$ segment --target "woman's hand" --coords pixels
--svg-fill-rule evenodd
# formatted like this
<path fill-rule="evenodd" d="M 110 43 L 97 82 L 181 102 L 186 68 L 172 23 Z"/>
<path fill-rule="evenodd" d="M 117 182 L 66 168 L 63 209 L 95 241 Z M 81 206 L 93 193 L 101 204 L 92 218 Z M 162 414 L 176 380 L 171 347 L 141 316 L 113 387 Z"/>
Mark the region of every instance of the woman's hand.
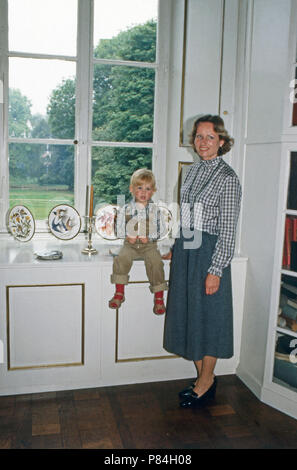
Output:
<path fill-rule="evenodd" d="M 212 274 L 208 273 L 205 283 L 206 293 L 207 295 L 211 295 L 217 292 L 219 288 L 220 284 L 220 277 Z"/>

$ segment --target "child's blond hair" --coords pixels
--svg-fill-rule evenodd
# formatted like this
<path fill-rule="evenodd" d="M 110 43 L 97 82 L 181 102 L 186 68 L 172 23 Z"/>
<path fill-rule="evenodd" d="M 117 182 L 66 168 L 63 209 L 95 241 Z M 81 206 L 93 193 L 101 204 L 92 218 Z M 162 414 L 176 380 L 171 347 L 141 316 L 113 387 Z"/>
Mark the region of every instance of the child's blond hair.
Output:
<path fill-rule="evenodd" d="M 151 184 L 152 188 L 155 193 L 156 189 L 156 182 L 155 177 L 152 171 L 145 168 L 143 168 L 136 170 L 132 175 L 130 181 L 130 185 L 134 187 L 139 184 L 139 183 L 144 181 Z"/>

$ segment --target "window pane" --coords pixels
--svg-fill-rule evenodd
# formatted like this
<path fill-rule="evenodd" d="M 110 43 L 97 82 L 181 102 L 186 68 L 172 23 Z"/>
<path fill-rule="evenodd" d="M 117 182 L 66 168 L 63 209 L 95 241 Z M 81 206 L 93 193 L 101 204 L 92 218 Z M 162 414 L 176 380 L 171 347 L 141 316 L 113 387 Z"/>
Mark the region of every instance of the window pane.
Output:
<path fill-rule="evenodd" d="M 76 56 L 77 15 L 77 0 L 9 0 L 9 49 L 12 51 L 64 55 Z"/>
<path fill-rule="evenodd" d="M 9 109 L 9 136 L 13 137 L 54 138 L 74 138 L 75 118 L 75 84 L 76 62 L 28 59 L 20 58 L 9 58 L 9 86 L 10 90 Z"/>
<path fill-rule="evenodd" d="M 130 201 L 131 196 L 129 192 L 130 177 L 136 169 L 145 167 L 151 169 L 152 155 L 152 150 L 143 148 L 127 148 L 93 147 L 92 152 L 92 183 L 94 186 L 94 206 L 104 203 L 109 204 L 117 204 L 117 197 L 125 197 L 126 202 Z"/>
<path fill-rule="evenodd" d="M 154 70 L 146 68 L 138 68 L 122 66 L 96 65 L 94 69 L 94 81 L 93 126 L 93 139 L 100 141 L 109 141 L 148 142 L 152 142 L 153 138 L 154 92 L 155 82 L 155 74 Z"/>
<path fill-rule="evenodd" d="M 10 143 L 9 148 L 10 199 L 10 207 L 19 204 L 27 206 L 31 211 L 36 220 L 47 219 L 50 210 L 54 205 L 66 203 L 73 205 L 74 199 L 74 146 L 28 144 Z"/>
<path fill-rule="evenodd" d="M 135 0 L 108 0 L 95 0 L 94 5 L 94 54 L 96 58 L 103 58 L 155 62 L 156 38 L 156 27 L 158 4 L 158 0 L 147 0 L 143 1 Z"/>

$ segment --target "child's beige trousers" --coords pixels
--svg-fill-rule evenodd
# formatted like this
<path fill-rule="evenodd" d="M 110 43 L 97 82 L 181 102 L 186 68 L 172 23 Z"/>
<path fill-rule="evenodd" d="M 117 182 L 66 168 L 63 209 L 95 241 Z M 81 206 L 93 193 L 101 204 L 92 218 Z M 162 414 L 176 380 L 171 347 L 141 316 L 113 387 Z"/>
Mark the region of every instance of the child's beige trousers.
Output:
<path fill-rule="evenodd" d="M 145 244 L 138 239 L 135 244 L 130 244 L 126 239 L 123 246 L 118 255 L 114 258 L 113 267 L 113 272 L 111 276 L 111 282 L 114 284 L 128 284 L 129 278 L 129 274 L 133 261 L 139 259 L 143 259 L 145 264 L 146 271 L 150 284 L 150 289 L 152 293 L 163 291 L 168 289 L 166 281 L 165 282 L 164 265 L 160 253 L 157 248 L 157 241 L 150 241 Z"/>

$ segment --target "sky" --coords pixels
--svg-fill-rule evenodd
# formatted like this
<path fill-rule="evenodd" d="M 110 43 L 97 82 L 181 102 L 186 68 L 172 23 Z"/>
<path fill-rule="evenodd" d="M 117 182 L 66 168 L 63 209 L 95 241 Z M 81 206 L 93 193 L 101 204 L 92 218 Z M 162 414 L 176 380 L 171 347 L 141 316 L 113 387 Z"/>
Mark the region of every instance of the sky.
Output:
<path fill-rule="evenodd" d="M 9 50 L 19 52 L 63 55 L 76 56 L 76 29 L 77 13 L 76 8 L 77 0 L 9 0 Z M 75 75 L 75 62 L 62 61 L 10 58 L 9 83 L 10 88 L 17 88 L 32 101 L 31 112 L 45 114 L 48 101 L 51 91 L 64 79 Z M 94 45 L 98 44 L 100 38 L 111 38 L 127 27 L 142 23 L 157 16 L 157 6 L 158 0 L 94 0 Z"/>

